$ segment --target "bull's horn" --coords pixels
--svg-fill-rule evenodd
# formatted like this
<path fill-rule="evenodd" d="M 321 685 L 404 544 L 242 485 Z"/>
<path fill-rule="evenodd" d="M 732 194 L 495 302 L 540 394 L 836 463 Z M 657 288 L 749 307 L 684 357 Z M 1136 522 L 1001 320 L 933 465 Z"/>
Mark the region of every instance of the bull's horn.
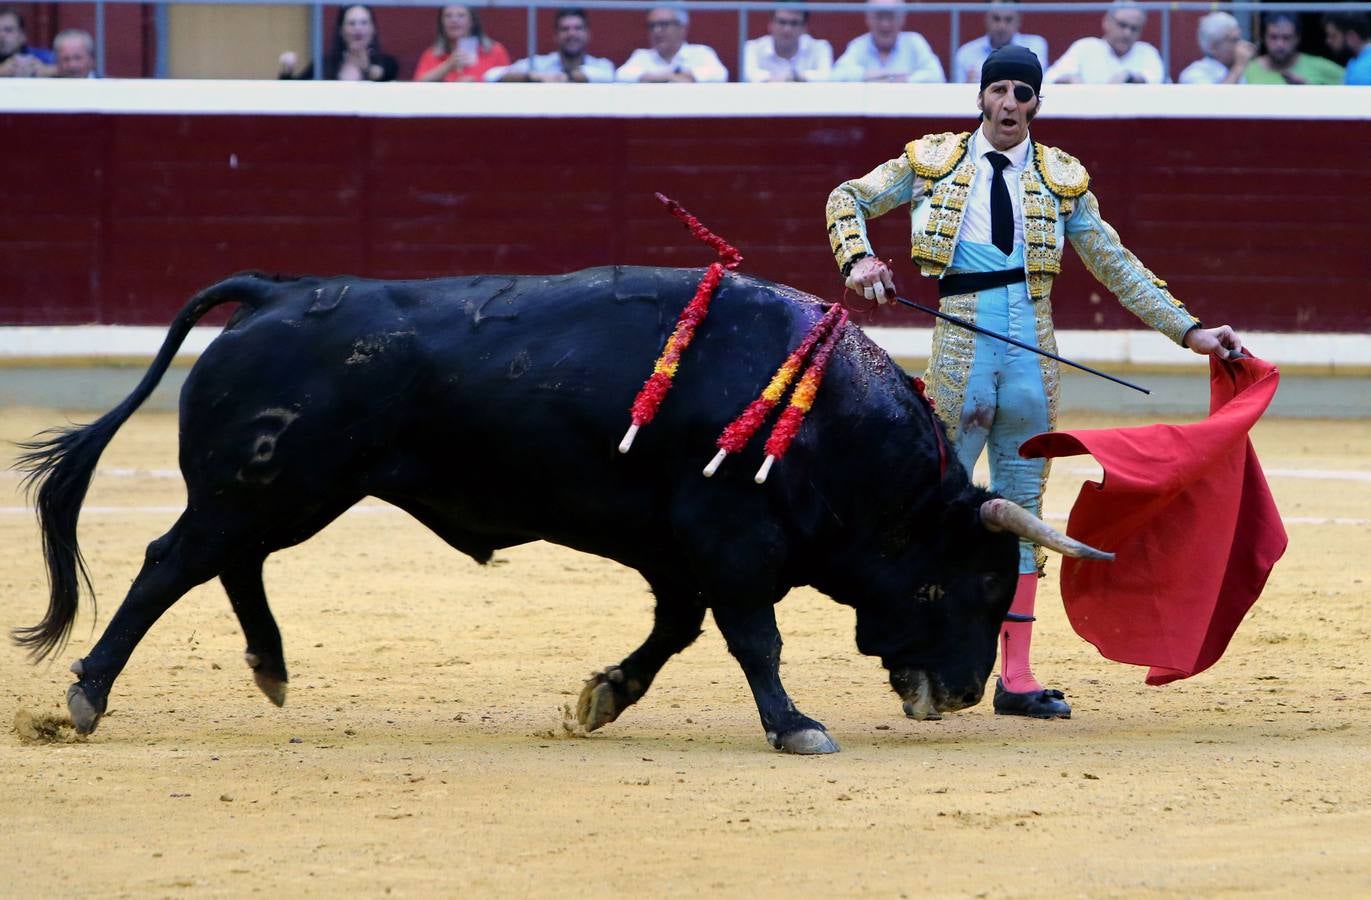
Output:
<path fill-rule="evenodd" d="M 1114 554 L 1095 549 L 1056 530 L 1017 504 L 1002 498 L 998 498 L 982 503 L 980 510 L 981 518 L 987 529 L 994 531 L 1007 531 L 1067 556 L 1110 561 L 1114 559 Z"/>

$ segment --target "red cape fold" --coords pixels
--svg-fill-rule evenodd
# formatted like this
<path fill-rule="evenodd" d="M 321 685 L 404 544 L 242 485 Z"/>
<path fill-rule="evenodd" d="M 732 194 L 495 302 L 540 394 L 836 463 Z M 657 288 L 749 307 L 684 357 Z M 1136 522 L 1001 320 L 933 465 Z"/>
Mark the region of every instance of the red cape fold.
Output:
<path fill-rule="evenodd" d="M 1197 674 L 1217 662 L 1242 619 L 1258 598 L 1272 569 L 1287 547 L 1287 535 L 1248 435 L 1273 398 L 1280 378 L 1276 366 L 1255 357 L 1226 362 L 1210 357 L 1210 416 L 1193 424 L 1057 432 L 1034 436 L 1019 449 L 1024 458 L 1092 455 L 1105 471 L 1102 483 L 1086 482 L 1069 516 L 1068 534 L 1091 545 L 1117 554 L 1113 563 L 1069 558 L 1062 560 L 1061 589 L 1067 615 L 1075 631 L 1111 660 L 1150 667 L 1145 682 L 1155 686 Z"/>

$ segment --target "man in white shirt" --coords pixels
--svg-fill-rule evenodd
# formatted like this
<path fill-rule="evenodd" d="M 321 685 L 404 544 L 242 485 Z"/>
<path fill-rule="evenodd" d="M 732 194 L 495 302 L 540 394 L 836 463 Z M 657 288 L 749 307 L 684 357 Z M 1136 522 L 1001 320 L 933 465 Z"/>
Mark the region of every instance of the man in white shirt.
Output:
<path fill-rule="evenodd" d="M 768 27 L 769 34 L 746 42 L 742 76 L 745 82 L 824 81 L 829 79 L 832 67 L 832 48 L 828 41 L 815 39 L 807 33 L 809 11 L 789 7 L 796 0 L 783 0 L 784 5 L 776 7 Z"/>
<path fill-rule="evenodd" d="M 647 26 L 652 47 L 635 50 L 628 60 L 617 70 L 616 80 L 630 82 L 724 82 L 728 80 L 728 72 L 713 49 L 704 45 L 687 43 L 688 13 L 683 7 L 665 6 L 651 9 L 647 17 Z"/>
<path fill-rule="evenodd" d="M 1146 13 L 1129 0 L 1117 0 L 1104 15 L 1102 24 L 1103 38 L 1083 38 L 1073 43 L 1058 61 L 1047 70 L 1044 80 L 1049 83 L 1117 84 L 1122 83 L 1162 83 L 1167 79 L 1163 62 L 1155 47 L 1139 39 L 1146 22 Z"/>
<path fill-rule="evenodd" d="M 94 41 L 90 33 L 81 29 L 71 28 L 60 32 L 53 38 L 52 47 L 56 64 L 55 77 L 72 78 L 95 78 L 96 61 Z"/>
<path fill-rule="evenodd" d="M 868 33 L 853 39 L 833 67 L 832 81 L 865 81 L 942 83 L 946 81 L 941 63 L 921 34 L 901 31 L 905 18 L 902 0 L 872 0 L 879 5 L 890 8 L 869 10 L 866 14 Z"/>
<path fill-rule="evenodd" d="M 554 31 L 557 51 L 522 59 L 506 67 L 495 67 L 485 73 L 484 80 L 488 82 L 559 82 L 602 83 L 615 81 L 615 68 L 610 60 L 589 55 L 586 51 L 590 37 L 586 14 L 581 8 L 563 8 L 557 12 L 554 21 Z"/>
<path fill-rule="evenodd" d="M 893 272 L 871 245 L 866 222 L 907 203 L 912 209 L 912 258 L 925 276 L 937 278 L 941 310 L 1048 351 L 1054 347 L 1051 292 L 1068 239 L 1089 271 L 1131 312 L 1178 344 L 1198 353 L 1226 355 L 1242 345 L 1231 327 L 1205 328 L 1121 242 L 1117 233 L 1101 218 L 1086 169 L 1073 156 L 1030 139 L 1029 126 L 1038 111 L 1043 72 L 1035 54 L 1013 44 L 994 51 L 983 66 L 977 103 L 983 118 L 974 132 L 931 134 L 906 144 L 901 154 L 861 177 L 837 186 L 825 207 L 831 247 L 848 287 L 882 303 L 895 289 Z M 1044 459 L 1023 459 L 1017 452 L 1024 439 L 1055 428 L 1060 373 L 1055 362 L 940 320 L 935 325 L 925 382 L 928 395 L 966 472 L 972 472 L 983 451 L 988 455 L 992 490 L 1038 516 L 1047 474 Z M 1072 710 L 1061 691 L 1044 687 L 1031 672 L 1030 651 L 1037 582 L 1045 559 L 1031 542 L 1021 542 L 1017 589 L 1001 632 L 1001 668 L 993 703 L 996 714 L 1069 719 Z"/>
<path fill-rule="evenodd" d="M 1038 57 L 1044 69 L 1048 68 L 1048 48 L 1046 40 L 1040 36 L 1019 33 L 1020 17 L 1016 0 L 993 0 L 995 7 L 986 13 L 986 34 L 961 46 L 955 54 L 951 80 L 960 83 L 975 82 L 979 79 L 984 62 L 991 52 L 1010 43 L 1027 48 Z"/>
<path fill-rule="evenodd" d="M 1244 71 L 1247 65 L 1256 54 L 1256 49 L 1253 44 L 1243 39 L 1239 23 L 1231 14 L 1219 11 L 1211 13 L 1201 18 L 1197 27 L 1197 41 L 1204 56 L 1186 67 L 1180 74 L 1179 84 L 1242 84 Z"/>

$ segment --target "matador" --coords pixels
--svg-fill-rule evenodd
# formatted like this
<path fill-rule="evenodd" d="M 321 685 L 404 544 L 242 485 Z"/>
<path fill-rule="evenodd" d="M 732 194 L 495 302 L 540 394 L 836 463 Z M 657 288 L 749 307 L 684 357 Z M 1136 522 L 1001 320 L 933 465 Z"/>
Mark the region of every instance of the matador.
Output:
<path fill-rule="evenodd" d="M 1086 169 L 1072 155 L 1032 140 L 1028 128 L 1041 106 L 1042 67 L 1033 52 L 1010 44 L 993 52 L 983 65 L 977 103 L 982 119 L 974 132 L 930 134 L 908 143 L 902 153 L 860 178 L 840 184 L 829 196 L 826 212 L 831 247 L 848 287 L 882 303 L 895 294 L 893 275 L 871 246 L 865 222 L 906 203 L 912 207 L 912 258 L 924 276 L 937 278 L 942 311 L 1055 353 L 1050 293 L 1068 239 L 1091 273 L 1143 322 L 1196 353 L 1227 355 L 1241 350 L 1241 340 L 1230 327 L 1205 328 L 1169 291 L 1166 285 L 1123 246 L 1116 231 L 1102 219 Z M 1060 373 L 1057 362 L 939 319 L 934 330 L 926 382 L 928 393 L 968 474 L 986 450 L 993 490 L 1040 516 L 1048 462 L 1021 458 L 1017 451 L 1024 439 L 1055 428 Z M 1031 671 L 1030 650 L 1037 580 L 1043 573 L 1042 549 L 1021 541 L 1017 591 L 1000 635 L 1001 666 L 994 695 L 994 712 L 1042 719 L 1069 718 L 1072 711 L 1061 690 L 1044 688 Z"/>

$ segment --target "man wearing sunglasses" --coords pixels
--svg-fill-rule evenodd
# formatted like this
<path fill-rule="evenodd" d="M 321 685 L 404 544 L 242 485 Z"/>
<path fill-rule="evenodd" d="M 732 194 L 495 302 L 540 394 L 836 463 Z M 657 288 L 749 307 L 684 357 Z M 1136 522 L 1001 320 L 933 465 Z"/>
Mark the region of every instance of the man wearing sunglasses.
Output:
<path fill-rule="evenodd" d="M 616 80 L 623 82 L 662 83 L 675 82 L 724 82 L 728 80 L 728 72 L 713 49 L 705 45 L 687 43 L 689 15 L 683 5 L 658 7 L 649 10 L 646 21 L 651 47 L 636 50 L 616 72 Z"/>
<path fill-rule="evenodd" d="M 1197 354 L 1224 353 L 1241 349 L 1239 337 L 1227 326 L 1205 329 L 1169 292 L 1163 283 L 1121 244 L 1117 233 L 1102 219 L 1084 167 L 1066 152 L 1031 141 L 1028 128 L 1041 106 L 1042 66 L 1031 50 L 1011 44 L 991 52 L 982 68 L 977 102 L 982 121 L 973 133 L 927 135 L 906 145 L 904 152 L 861 178 L 841 184 L 830 195 L 826 211 L 831 246 L 848 288 L 881 303 L 896 291 L 890 268 L 877 256 L 867 237 L 866 221 L 908 202 L 912 209 L 912 257 L 924 275 L 938 278 L 941 310 L 1049 351 L 1055 351 L 1050 292 L 1068 239 L 1093 275 L 1141 320 Z M 1025 439 L 1055 427 L 1059 377 L 1058 365 L 1049 359 L 938 320 L 925 379 L 929 397 L 968 473 L 984 450 L 988 451 L 992 489 L 1039 516 L 1047 473 L 1045 459 L 1020 459 L 1017 449 Z M 1001 634 L 1001 673 L 994 696 L 995 713 L 1043 718 L 1070 718 L 1071 710 L 1060 690 L 1045 689 L 1032 674 L 1029 653 L 1037 581 L 1045 560 L 1036 545 L 1021 542 L 1018 589 Z"/>
<path fill-rule="evenodd" d="M 1131 0 L 1116 0 L 1104 15 L 1101 24 L 1102 36 L 1077 39 L 1046 72 L 1045 80 L 1049 83 L 1120 84 L 1160 84 L 1167 80 L 1164 62 L 1154 46 L 1140 39 L 1146 23 L 1146 13 Z"/>

